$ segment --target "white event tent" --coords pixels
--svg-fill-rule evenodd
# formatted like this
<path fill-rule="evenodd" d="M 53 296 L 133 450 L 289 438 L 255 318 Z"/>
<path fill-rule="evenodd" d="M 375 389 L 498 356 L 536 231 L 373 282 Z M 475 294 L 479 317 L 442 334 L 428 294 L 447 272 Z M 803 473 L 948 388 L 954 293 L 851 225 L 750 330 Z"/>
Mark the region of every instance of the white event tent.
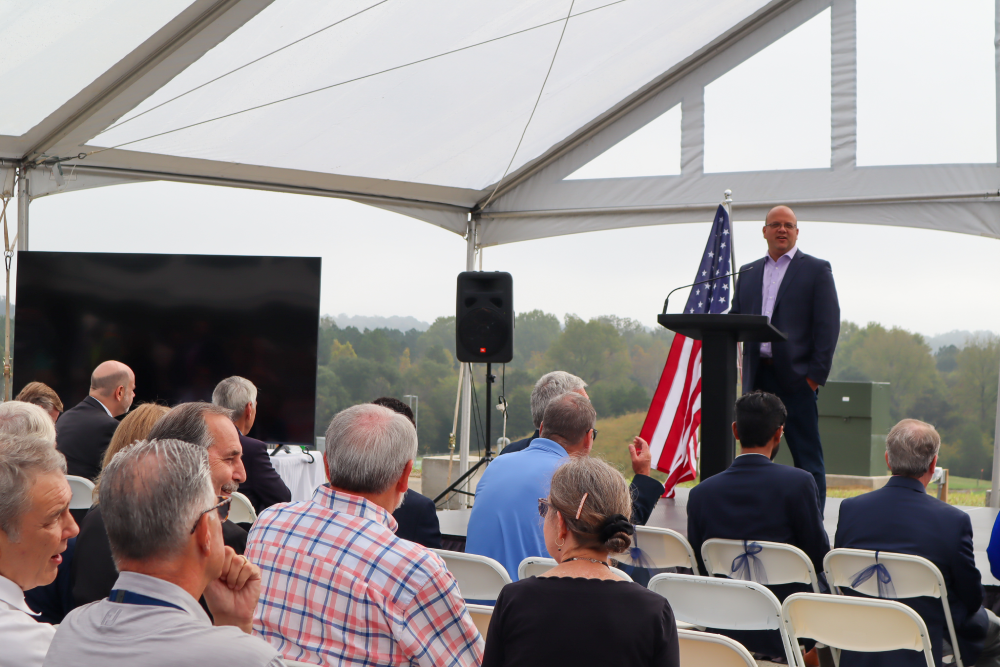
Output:
<path fill-rule="evenodd" d="M 345 0 L 159 0 L 150 3 L 127 0 L 0 0 L 0 190 L 6 200 L 17 194 L 18 249 L 30 248 L 29 202 L 36 197 L 115 184 L 159 179 L 345 198 L 404 214 L 466 236 L 470 270 L 480 247 L 579 232 L 708 220 L 726 189 L 736 192 L 738 216 L 760 220 L 773 202 L 792 204 L 800 219 L 916 227 L 1000 238 L 1000 172 L 997 160 L 1000 47 L 993 48 L 993 114 L 986 160 L 963 163 L 880 163 L 858 158 L 859 0 Z M 715 172 L 706 158 L 706 92 L 714 81 L 820 15 L 829 22 L 829 104 L 823 165 Z M 679 145 L 676 169 L 642 172 L 626 178 L 583 177 L 583 168 L 639 131 L 660 123 L 676 123 Z M 466 379 L 462 470 L 468 453 L 469 387 Z M 992 505 L 999 506 L 1000 460 L 994 456 Z"/>

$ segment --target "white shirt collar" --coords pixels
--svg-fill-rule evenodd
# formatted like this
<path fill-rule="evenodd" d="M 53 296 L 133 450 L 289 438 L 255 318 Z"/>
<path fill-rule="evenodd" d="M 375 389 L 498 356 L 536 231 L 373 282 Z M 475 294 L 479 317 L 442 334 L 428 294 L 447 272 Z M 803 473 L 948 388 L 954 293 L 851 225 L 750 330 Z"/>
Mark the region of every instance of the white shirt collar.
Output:
<path fill-rule="evenodd" d="M 765 455 L 762 454 L 758 452 L 752 452 L 750 453 L 745 453 L 741 454 L 736 457 L 737 458 L 745 456 L 762 456 L 766 458 L 770 461 L 771 459 Z"/>
<path fill-rule="evenodd" d="M 114 418 L 109 409 L 98 399 L 96 397 L 90 396 L 90 398 L 91 398 L 101 406 L 108 415 L 109 417 Z"/>
<path fill-rule="evenodd" d="M 18 584 L 0 575 L 0 600 L 11 607 L 24 612 L 32 616 L 38 615 L 28 607 L 25 600 L 23 591 Z"/>

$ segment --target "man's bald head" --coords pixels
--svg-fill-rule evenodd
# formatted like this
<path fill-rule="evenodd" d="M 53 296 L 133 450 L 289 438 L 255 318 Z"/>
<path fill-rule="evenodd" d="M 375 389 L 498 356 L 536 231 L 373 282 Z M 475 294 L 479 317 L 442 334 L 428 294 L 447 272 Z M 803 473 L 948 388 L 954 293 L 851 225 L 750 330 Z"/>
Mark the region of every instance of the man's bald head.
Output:
<path fill-rule="evenodd" d="M 788 218 L 797 223 L 797 218 L 793 210 L 788 205 L 778 205 L 773 207 L 769 210 L 765 219 L 765 224 L 779 217 L 783 219 L 788 219 Z"/>
<path fill-rule="evenodd" d="M 134 398 L 135 378 L 133 371 L 126 365 L 118 361 L 108 360 L 100 364 L 94 369 L 91 379 L 90 396 L 100 401 L 111 412 L 112 416 L 118 416 L 128 411 Z"/>

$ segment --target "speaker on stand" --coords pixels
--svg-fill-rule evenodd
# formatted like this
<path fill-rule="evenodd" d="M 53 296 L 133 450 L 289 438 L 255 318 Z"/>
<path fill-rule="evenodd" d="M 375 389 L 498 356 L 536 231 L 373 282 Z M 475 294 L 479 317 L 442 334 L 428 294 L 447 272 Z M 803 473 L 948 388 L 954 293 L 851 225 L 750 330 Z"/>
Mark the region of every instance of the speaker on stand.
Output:
<path fill-rule="evenodd" d="M 461 363 L 486 363 L 486 386 L 485 449 L 483 458 L 434 499 L 435 505 L 451 493 L 466 493 L 458 488 L 482 466 L 487 465 L 493 458 L 491 438 L 491 385 L 496 380 L 492 372 L 492 363 L 509 363 L 513 357 L 514 314 L 512 297 L 513 287 L 511 274 L 504 272 L 478 272 L 469 271 L 458 274 L 456 298 L 456 356 Z"/>

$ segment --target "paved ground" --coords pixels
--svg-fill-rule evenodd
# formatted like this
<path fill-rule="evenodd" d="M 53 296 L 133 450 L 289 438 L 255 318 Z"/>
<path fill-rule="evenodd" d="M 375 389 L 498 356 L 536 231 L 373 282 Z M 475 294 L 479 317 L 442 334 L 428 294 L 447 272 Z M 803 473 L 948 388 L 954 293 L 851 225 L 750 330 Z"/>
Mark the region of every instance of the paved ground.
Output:
<path fill-rule="evenodd" d="M 1000 586 L 1000 582 L 990 574 L 986 551 L 994 524 L 999 510 L 980 507 L 958 507 L 970 515 L 974 534 L 974 547 L 977 566 L 983 577 L 983 585 Z M 660 499 L 647 522 L 649 526 L 670 528 L 686 536 L 686 507 L 689 488 L 678 488 L 675 499 Z M 827 498 L 824 521 L 832 546 L 835 535 L 841 498 Z"/>

